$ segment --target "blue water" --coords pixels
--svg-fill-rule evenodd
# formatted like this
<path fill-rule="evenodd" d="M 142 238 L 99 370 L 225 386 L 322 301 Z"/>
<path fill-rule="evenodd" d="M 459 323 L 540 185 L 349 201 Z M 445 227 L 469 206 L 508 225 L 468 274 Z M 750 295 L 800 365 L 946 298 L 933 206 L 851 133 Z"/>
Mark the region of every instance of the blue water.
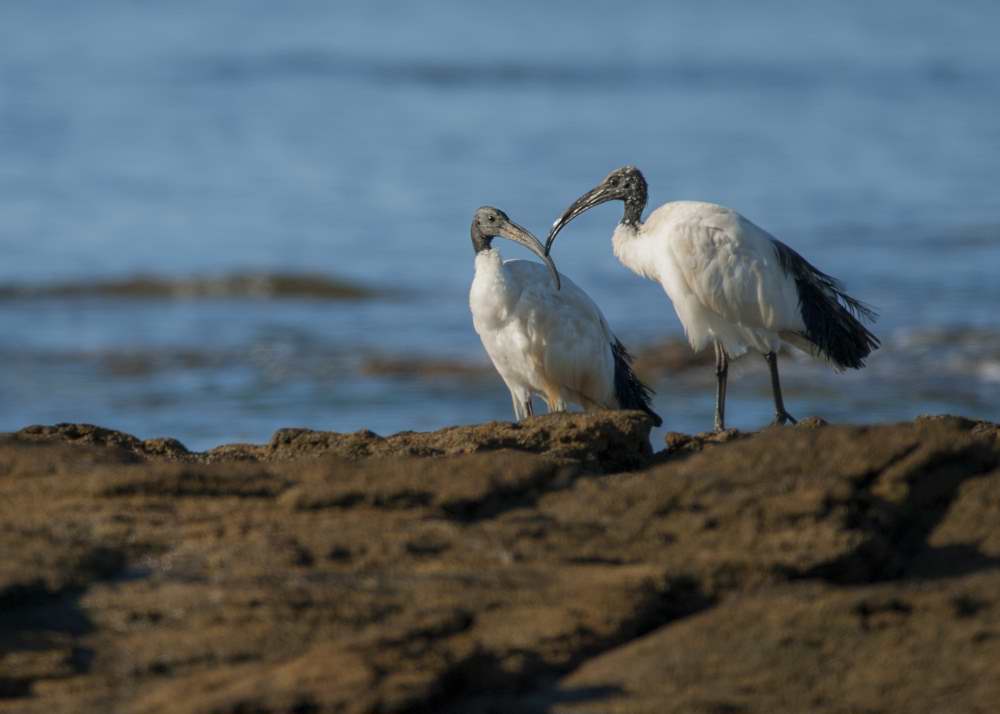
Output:
<path fill-rule="evenodd" d="M 92 281 L 143 274 L 182 278 L 243 270 L 320 272 L 389 291 L 383 300 L 340 302 L 319 300 L 30 298 L 0 300 L 0 431 L 38 422 L 91 421 L 146 436 L 171 435 L 198 449 L 231 440 L 262 441 L 281 426 L 388 432 L 510 417 L 509 397 L 495 376 L 367 375 L 363 363 L 370 357 L 485 360 L 466 307 L 473 262 L 467 227 L 476 206 L 491 202 L 540 235 L 570 201 L 620 164 L 639 164 L 650 183 L 651 205 L 688 197 L 731 205 L 799 250 L 882 312 L 877 331 L 887 345 L 864 372 L 838 376 L 802 360 L 786 365 L 789 411 L 841 420 L 888 421 L 941 410 L 997 418 L 1000 399 L 1000 119 L 1000 5 L 993 2 L 685 3 L 508 2 L 489 6 L 439 0 L 420 3 L 104 2 L 9 0 L 0 11 L 0 286 Z M 609 205 L 576 220 L 556 247 L 559 268 L 591 293 L 621 337 L 635 347 L 681 332 L 661 288 L 633 276 L 613 259 L 608 238 L 621 209 Z M 711 424 L 712 376 L 698 371 L 658 381 L 656 406 L 673 430 L 701 430 Z M 730 422 L 749 428 L 770 418 L 767 379 L 755 363 L 730 387 Z M 507 255 L 529 257 L 511 244 Z"/>

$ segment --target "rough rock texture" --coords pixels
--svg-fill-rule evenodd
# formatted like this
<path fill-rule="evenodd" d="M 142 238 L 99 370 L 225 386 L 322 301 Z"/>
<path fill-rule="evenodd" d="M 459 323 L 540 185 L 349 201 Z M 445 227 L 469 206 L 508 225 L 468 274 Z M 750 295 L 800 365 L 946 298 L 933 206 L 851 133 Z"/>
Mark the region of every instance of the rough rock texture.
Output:
<path fill-rule="evenodd" d="M 276 431 L 268 445 L 236 444 L 224 445 L 203 453 L 190 453 L 178 440 L 165 438 L 142 441 L 131 435 L 87 424 L 63 424 L 27 427 L 7 437 L 19 442 L 88 444 L 113 447 L 130 459 L 157 457 L 183 461 L 206 462 L 246 460 L 251 461 L 282 461 L 307 457 L 336 457 L 351 461 L 373 457 L 404 456 L 434 457 L 510 449 L 547 455 L 556 460 L 578 462 L 591 468 L 606 471 L 636 467 L 647 463 L 652 451 L 649 443 L 650 421 L 642 412 L 617 411 L 602 413 L 580 413 L 545 415 L 521 423 L 499 422 L 443 429 L 435 432 L 402 432 L 386 437 L 364 430 L 352 433 L 322 432 L 298 428 L 287 428 Z"/>
<path fill-rule="evenodd" d="M 717 439 L 697 437 L 653 457 L 640 451 L 649 425 L 632 414 L 541 417 L 516 428 L 504 423 L 387 438 L 282 430 L 269 445 L 191 454 L 170 440 L 147 442 L 88 426 L 35 427 L 0 440 L 0 712 L 242 713 L 285 712 L 994 712 L 1000 699 L 1000 435 L 997 426 L 954 418 L 929 418 L 891 426 L 787 428 Z"/>

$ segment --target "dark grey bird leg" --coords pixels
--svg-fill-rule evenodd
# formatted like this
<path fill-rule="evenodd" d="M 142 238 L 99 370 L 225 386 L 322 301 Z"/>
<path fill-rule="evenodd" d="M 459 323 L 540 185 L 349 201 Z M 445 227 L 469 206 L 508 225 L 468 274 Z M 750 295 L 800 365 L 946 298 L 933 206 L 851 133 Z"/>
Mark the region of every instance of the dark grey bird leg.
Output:
<path fill-rule="evenodd" d="M 520 395 L 515 393 L 512 389 L 511 394 L 514 411 L 514 421 L 519 422 L 529 417 L 534 416 L 532 400 L 530 393 L 526 399 L 522 400 Z"/>
<path fill-rule="evenodd" d="M 784 425 L 786 422 L 797 423 L 797 420 L 786 411 L 784 407 L 780 384 L 777 362 L 777 354 L 773 351 L 763 355 L 769 367 L 775 410 L 775 418 L 773 422 L 774 425 Z"/>
<path fill-rule="evenodd" d="M 717 383 L 716 403 L 715 408 L 714 427 L 716 432 L 722 432 L 725 428 L 725 407 L 728 367 L 728 357 L 723 347 L 719 342 L 715 342 L 716 369 Z"/>

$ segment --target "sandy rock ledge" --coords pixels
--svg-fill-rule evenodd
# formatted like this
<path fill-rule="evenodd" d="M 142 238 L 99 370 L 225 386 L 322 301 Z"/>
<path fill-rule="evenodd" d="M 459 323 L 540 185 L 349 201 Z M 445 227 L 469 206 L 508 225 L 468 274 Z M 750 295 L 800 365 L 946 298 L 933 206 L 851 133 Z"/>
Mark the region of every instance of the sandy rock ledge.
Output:
<path fill-rule="evenodd" d="M 33 426 L 0 439 L 0 711 L 237 714 L 243 712 L 728 712 L 994 712 L 1000 699 L 1000 434 L 996 425 L 953 417 L 931 417 L 893 426 L 799 426 L 724 437 L 673 435 L 670 447 L 654 455 L 648 445 L 649 423 L 636 413 L 541 416 L 521 425 L 499 423 L 389 436 L 282 430 L 266 445 L 232 445 L 194 454 L 172 439 L 147 440 L 87 425 Z"/>

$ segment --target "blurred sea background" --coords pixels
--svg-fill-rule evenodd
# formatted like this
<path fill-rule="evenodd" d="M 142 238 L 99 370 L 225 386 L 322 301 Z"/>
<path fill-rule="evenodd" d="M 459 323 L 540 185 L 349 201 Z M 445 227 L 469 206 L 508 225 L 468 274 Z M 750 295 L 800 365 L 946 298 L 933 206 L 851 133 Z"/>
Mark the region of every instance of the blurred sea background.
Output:
<path fill-rule="evenodd" d="M 198 449 L 229 441 L 264 441 L 279 426 L 390 433 L 512 417 L 508 392 L 490 366 L 471 324 L 466 295 L 473 271 L 469 224 L 475 207 L 493 203 L 543 238 L 554 217 L 619 164 L 638 164 L 650 183 L 650 209 L 672 199 L 700 199 L 728 204 L 791 245 L 882 313 L 876 329 L 884 344 L 866 370 L 840 375 L 802 357 L 783 360 L 786 404 L 796 417 L 818 414 L 832 421 L 878 422 L 943 411 L 996 419 L 1000 411 L 1000 4 L 989 1 L 603 3 L 591 2 L 272 2 L 261 0 L 78 3 L 67 0 L 7 0 L 0 13 L 0 432 L 34 423 L 91 422 L 148 437 L 171 435 Z M 588 291 L 632 350 L 649 355 L 683 335 L 661 287 L 632 275 L 611 256 L 610 236 L 622 209 L 610 203 L 573 222 L 553 250 L 560 269 Z M 655 372 L 656 404 L 669 430 L 700 431 L 711 427 L 714 374 L 704 366 Z M 772 418 L 763 361 L 751 356 L 729 390 L 731 426 L 754 429 Z M 517 245 L 500 241 L 505 256 L 535 259 Z"/>

